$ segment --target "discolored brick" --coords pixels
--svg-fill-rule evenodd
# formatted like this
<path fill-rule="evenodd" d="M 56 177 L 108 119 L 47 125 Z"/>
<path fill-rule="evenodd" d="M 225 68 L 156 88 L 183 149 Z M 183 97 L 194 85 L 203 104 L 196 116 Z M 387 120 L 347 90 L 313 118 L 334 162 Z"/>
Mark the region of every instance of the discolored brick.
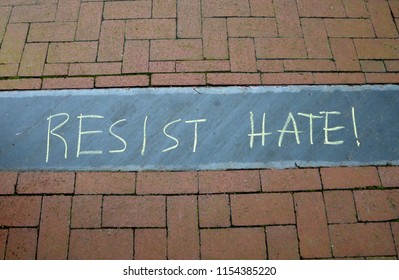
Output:
<path fill-rule="evenodd" d="M 125 46 L 124 50 L 122 70 L 123 73 L 141 73 L 148 72 L 149 64 L 149 41 L 140 40 L 140 41 L 135 40 L 130 40 L 125 42 Z"/>
<path fill-rule="evenodd" d="M 43 75 L 46 76 L 65 76 L 68 74 L 69 68 L 69 64 L 47 64 L 47 62 L 44 66 Z"/>
<path fill-rule="evenodd" d="M 16 172 L 0 172 L 0 194 L 13 194 L 15 191 L 15 189 L 17 181 L 18 173 Z"/>
<path fill-rule="evenodd" d="M 210 72 L 229 71 L 230 69 L 230 62 L 227 60 L 204 60 L 202 61 L 180 61 L 176 62 L 176 72 Z M 152 73 L 151 67 L 150 65 L 150 70 Z M 170 69 L 174 69 L 171 66 Z"/>
<path fill-rule="evenodd" d="M 134 260 L 165 260 L 167 256 L 166 257 L 167 251 L 167 234 L 166 229 L 136 229 L 134 236 L 134 244 L 135 248 L 134 253 Z"/>
<path fill-rule="evenodd" d="M 150 61 L 149 64 L 149 71 L 153 73 L 160 73 L 175 72 L 176 64 L 174 61 Z"/>
<path fill-rule="evenodd" d="M 354 194 L 359 221 L 377 221 L 394 220 L 399 219 L 399 190 L 367 190 L 363 191 L 355 191 Z"/>
<path fill-rule="evenodd" d="M 231 225 L 230 220 L 230 210 L 229 199 L 228 195 L 222 195 L 200 195 L 198 198 L 199 215 L 200 227 L 228 227 Z"/>
<path fill-rule="evenodd" d="M 176 0 L 153 0 L 152 13 L 152 18 L 176 18 Z"/>
<path fill-rule="evenodd" d="M 137 185 L 136 190 L 137 194 L 171 194 L 194 193 L 198 193 L 197 179 L 198 181 L 196 172 L 140 172 L 137 176 Z"/>
<path fill-rule="evenodd" d="M 72 41 L 74 40 L 76 27 L 76 23 L 68 22 L 70 23 L 64 23 L 52 22 L 50 23 L 35 23 L 31 24 L 28 38 L 28 42 L 53 42 Z"/>
<path fill-rule="evenodd" d="M 176 39 L 176 19 L 138 19 L 136 20 L 131 20 L 127 21 L 126 26 L 126 39 L 136 39 L 134 40 L 143 39 L 152 39 L 150 40 L 159 39 Z"/>
<path fill-rule="evenodd" d="M 370 17 L 371 21 L 373 22 L 373 26 L 377 37 L 394 38 L 398 37 L 398 32 L 396 28 L 395 23 L 391 14 L 391 10 L 390 9 L 387 1 L 373 0 L 368 0 L 366 2 Z"/>
<path fill-rule="evenodd" d="M 273 0 L 250 0 L 251 17 L 252 16 L 257 16 L 272 17 L 275 15 L 274 12 Z"/>
<path fill-rule="evenodd" d="M 265 192 L 273 192 L 294 191 L 313 190 L 317 190 L 321 189 L 321 183 L 318 170 L 316 169 L 288 169 L 284 170 L 262 170 L 260 171 L 262 183 L 262 190 Z"/>
<path fill-rule="evenodd" d="M 121 63 L 109 62 L 111 63 L 79 63 L 71 64 L 69 68 L 69 76 L 73 76 L 94 75 L 99 75 L 116 74 L 120 74 L 122 65 Z"/>
<path fill-rule="evenodd" d="M 229 37 L 275 37 L 277 34 L 277 28 L 274 19 L 268 18 L 227 18 L 227 25 L 228 33 Z"/>
<path fill-rule="evenodd" d="M 95 83 L 96 87 L 105 87 L 103 88 L 110 87 L 139 87 L 148 86 L 149 84 L 149 77 L 145 75 L 135 75 L 133 76 L 102 76 L 96 77 Z"/>
<path fill-rule="evenodd" d="M 300 17 L 344 17 L 346 16 L 344 7 L 341 0 L 325 0 L 321 1 L 317 0 L 297 0 L 298 9 Z"/>
<path fill-rule="evenodd" d="M 83 195 L 81 196 L 74 196 L 72 203 L 71 224 L 71 228 L 96 228 L 101 227 L 101 218 L 102 200 L 102 196 L 98 195 Z"/>
<path fill-rule="evenodd" d="M 393 234 L 394 240 L 396 246 L 396 250 L 398 257 L 399 255 L 399 222 L 395 222 L 391 223 L 391 229 Z M 1 253 L 0 255 L 1 257 Z"/>
<path fill-rule="evenodd" d="M 31 228 L 12 228 L 9 229 L 7 246 L 7 250 L 5 254 L 5 260 L 34 260 L 36 255 L 37 233 L 37 229 Z"/>
<path fill-rule="evenodd" d="M 151 79 L 151 85 L 154 86 L 194 86 L 205 85 L 206 81 L 205 78 L 205 74 L 201 73 L 177 73 L 175 74 L 152 74 Z"/>
<path fill-rule="evenodd" d="M 193 0 L 187 0 L 183 1 L 177 1 L 177 34 L 178 38 L 202 38 L 202 31 L 201 26 L 202 22 L 201 13 L 201 1 Z"/>
<path fill-rule="evenodd" d="M 382 186 L 386 188 L 389 187 L 399 187 L 399 167 L 378 167 L 378 171 L 381 181 Z"/>
<path fill-rule="evenodd" d="M 76 35 L 76 40 L 98 40 L 100 35 L 100 30 L 102 18 L 103 4 L 102 2 L 89 2 L 85 3 L 81 3 L 79 16 L 77 24 Z"/>
<path fill-rule="evenodd" d="M 301 21 L 302 29 L 304 36 L 306 46 L 306 50 L 309 58 L 330 58 L 332 57 L 330 49 L 329 42 L 323 19 L 313 18 L 302 18 Z"/>
<path fill-rule="evenodd" d="M 320 171 L 324 189 L 349 189 L 360 188 L 370 186 L 379 186 L 380 184 L 377 169 L 374 167 L 334 167 L 332 168 L 321 168 Z"/>
<path fill-rule="evenodd" d="M 394 84 L 398 83 L 399 79 L 399 73 L 367 73 L 365 74 L 367 83 L 372 84 Z"/>
<path fill-rule="evenodd" d="M 354 39 L 354 43 L 356 48 L 359 59 L 399 59 L 399 39 Z"/>
<path fill-rule="evenodd" d="M 152 9 L 151 1 L 114 1 L 112 2 L 106 2 L 104 5 L 104 14 L 103 12 L 104 19 L 119 19 L 140 18 L 151 18 L 151 7 Z"/>
<path fill-rule="evenodd" d="M 56 15 L 57 5 L 53 4 L 44 4 L 42 5 L 27 5 L 17 6 L 13 7 L 12 14 L 11 12 L 10 22 L 16 22 L 20 23 L 23 22 L 47 22 L 54 21 Z"/>
<path fill-rule="evenodd" d="M 285 0 L 273 0 L 276 15 L 276 19 L 278 26 L 279 37 L 302 37 L 302 31 L 301 29 L 297 6 L 295 1 Z"/>
<path fill-rule="evenodd" d="M 315 84 L 364 84 L 367 82 L 363 73 L 313 73 Z"/>
<path fill-rule="evenodd" d="M 258 58 L 257 62 L 257 66 L 259 71 L 264 72 L 282 72 L 284 71 L 283 62 L 280 60 L 259 60 Z"/>
<path fill-rule="evenodd" d="M 228 51 L 227 30 L 227 26 L 226 19 L 220 18 L 203 18 L 203 54 L 205 58 L 210 59 L 227 59 L 229 56 Z"/>
<path fill-rule="evenodd" d="M 385 66 L 387 71 L 390 72 L 399 72 L 399 60 L 387 60 L 385 61 L 384 62 Z"/>
<path fill-rule="evenodd" d="M 6 31 L 4 35 L 3 40 L 0 51 L 0 63 L 19 63 L 23 52 L 24 47 L 29 25 L 27 24 L 8 24 Z"/>
<path fill-rule="evenodd" d="M 181 39 L 177 40 L 155 40 L 151 41 L 150 50 L 150 60 L 193 60 L 202 59 L 202 43 L 200 39 Z"/>
<path fill-rule="evenodd" d="M 261 84 L 260 75 L 255 73 L 211 73 L 207 74 L 207 84 L 212 85 L 259 85 Z"/>
<path fill-rule="evenodd" d="M 298 245 L 297 232 L 295 226 L 267 226 L 266 229 L 268 256 L 269 260 L 296 260 L 300 258 Z"/>
<path fill-rule="evenodd" d="M 0 229 L 0 260 L 4 260 L 5 256 L 6 246 L 8 234 L 8 229 Z"/>
<path fill-rule="evenodd" d="M 12 79 L 8 80 L 0 80 L 0 90 L 18 90 L 31 89 L 29 90 L 36 89 L 40 89 L 41 87 L 41 83 L 42 83 L 41 79 Z"/>
<path fill-rule="evenodd" d="M 76 188 L 75 192 L 78 194 L 129 194 L 135 192 L 135 182 L 136 174 L 132 172 L 78 172 L 76 175 Z"/>
<path fill-rule="evenodd" d="M 203 17 L 223 17 L 244 16 L 250 16 L 250 9 L 248 0 L 202 0 L 202 13 Z"/>
<path fill-rule="evenodd" d="M 83 78 L 77 77 L 75 78 L 47 78 L 43 79 L 43 82 L 42 89 L 78 89 L 89 88 L 93 88 L 94 84 L 94 78 L 89 77 L 87 78 Z"/>
<path fill-rule="evenodd" d="M 41 76 L 43 71 L 45 61 L 47 53 L 48 45 L 47 43 L 34 43 L 30 44 L 26 44 L 18 72 L 19 76 Z"/>
<path fill-rule="evenodd" d="M 312 84 L 314 83 L 312 74 L 310 73 L 303 73 L 297 72 L 295 73 L 272 73 L 262 74 L 261 76 L 262 84 L 267 85 L 293 85 L 308 84 Z"/>
<path fill-rule="evenodd" d="M 325 19 L 325 24 L 328 36 L 331 37 L 348 37 L 352 38 L 363 37 L 370 38 L 375 37 L 373 26 L 370 20 L 366 19 Z"/>
<path fill-rule="evenodd" d="M 324 192 L 324 196 L 326 208 L 328 223 L 353 223 L 357 222 L 357 218 L 353 195 L 351 191 L 327 191 L 329 192 Z"/>
<path fill-rule="evenodd" d="M 336 66 L 337 71 L 359 71 L 361 70 L 359 62 L 357 56 L 356 50 L 351 39 L 339 38 L 330 38 L 330 42 L 331 48 Z"/>
<path fill-rule="evenodd" d="M 8 22 L 11 12 L 12 7 L 0 7 L 0 44 L 1 44 Z"/>
<path fill-rule="evenodd" d="M 343 2 L 345 9 L 347 17 L 364 18 L 369 17 L 369 16 L 365 1 L 363 0 L 343 0 Z"/>
<path fill-rule="evenodd" d="M 231 70 L 235 72 L 257 72 L 257 67 L 255 53 L 255 49 L 253 39 L 249 38 L 229 38 L 229 46 L 230 58 Z"/>
<path fill-rule="evenodd" d="M 336 69 L 334 62 L 331 60 L 321 60 L 317 59 L 313 60 L 307 59 L 300 60 L 302 59 L 297 59 L 295 60 L 284 60 L 284 69 L 287 71 L 307 71 L 311 72 L 320 71 L 330 72 L 331 71 L 335 71 Z"/>
<path fill-rule="evenodd" d="M 255 192 L 260 190 L 259 172 L 254 170 L 252 171 L 209 171 L 199 172 L 199 189 L 200 193 L 213 193 L 236 192 Z"/>
<path fill-rule="evenodd" d="M 361 68 L 363 72 L 385 72 L 385 69 L 384 64 L 382 61 L 370 60 L 363 60 L 361 61 L 360 62 Z"/>
<path fill-rule="evenodd" d="M 75 176 L 73 172 L 20 172 L 17 188 L 17 193 L 24 194 L 28 194 L 35 193 L 33 194 L 52 193 L 73 193 L 74 189 L 74 182 Z"/>
<path fill-rule="evenodd" d="M 110 20 L 102 22 L 97 61 L 122 61 L 123 57 L 124 40 L 125 32 L 125 21 L 117 21 Z"/>
<path fill-rule="evenodd" d="M 79 0 L 59 0 L 57 9 L 56 18 L 55 20 L 59 22 L 76 22 L 78 19 L 81 1 Z"/>
<path fill-rule="evenodd" d="M 93 62 L 96 60 L 97 52 L 97 42 L 70 42 L 66 43 L 50 43 L 47 58 L 47 63 L 60 63 L 83 62 Z"/>
<path fill-rule="evenodd" d="M 0 77 L 11 77 L 16 76 L 18 71 L 19 65 L 20 64 L 14 63 L 12 64 L 0 64 Z"/>
<path fill-rule="evenodd" d="M 306 58 L 306 50 L 303 38 L 256 38 L 255 41 L 256 54 L 257 58 Z"/>

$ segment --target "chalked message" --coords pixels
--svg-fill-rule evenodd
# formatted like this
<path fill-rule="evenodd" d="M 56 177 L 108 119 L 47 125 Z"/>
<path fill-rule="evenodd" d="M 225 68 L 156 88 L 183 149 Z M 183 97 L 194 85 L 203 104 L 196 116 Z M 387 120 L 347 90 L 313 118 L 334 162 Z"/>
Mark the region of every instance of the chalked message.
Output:
<path fill-rule="evenodd" d="M 399 164 L 399 86 L 387 85 L 383 86 L 327 86 L 176 88 L 114 89 L 5 92 L 0 93 L 0 170 L 195 170 L 342 166 Z"/>

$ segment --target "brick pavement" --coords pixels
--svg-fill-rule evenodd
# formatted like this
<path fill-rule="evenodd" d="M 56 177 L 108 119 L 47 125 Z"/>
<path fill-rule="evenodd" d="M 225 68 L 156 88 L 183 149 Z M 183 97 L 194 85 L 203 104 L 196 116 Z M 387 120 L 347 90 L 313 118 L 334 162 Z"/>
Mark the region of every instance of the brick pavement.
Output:
<path fill-rule="evenodd" d="M 290 259 L 369 258 L 398 259 L 399 250 L 399 167 L 371 167 L 185 172 L 128 172 L 124 173 L 90 172 L 0 172 L 0 259 Z M 136 1 L 66 0 L 1 0 L 0 8 L 0 90 L 35 89 L 224 85 L 333 84 L 399 83 L 399 0 L 140 0 Z"/>

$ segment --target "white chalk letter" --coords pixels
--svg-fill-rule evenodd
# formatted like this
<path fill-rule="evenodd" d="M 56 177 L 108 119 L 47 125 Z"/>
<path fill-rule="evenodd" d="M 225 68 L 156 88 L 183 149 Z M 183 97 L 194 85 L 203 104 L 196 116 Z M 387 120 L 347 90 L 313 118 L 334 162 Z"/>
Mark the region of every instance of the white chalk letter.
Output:
<path fill-rule="evenodd" d="M 196 119 L 198 120 L 193 120 L 185 121 L 185 123 L 194 123 L 194 136 L 193 151 L 191 152 L 195 153 L 196 151 L 197 144 L 198 132 L 197 133 L 198 127 L 198 123 L 201 122 L 206 122 L 206 119 Z"/>
<path fill-rule="evenodd" d="M 356 138 L 356 142 L 358 147 L 360 146 L 360 142 L 358 138 L 357 126 L 356 124 L 355 113 L 355 109 L 356 108 L 352 107 L 352 117 L 353 125 L 354 133 Z"/>
<path fill-rule="evenodd" d="M 320 116 L 316 116 L 312 114 L 309 114 L 299 113 L 297 114 L 301 116 L 308 117 L 309 119 L 309 126 L 310 140 L 310 144 L 313 145 L 313 119 L 322 118 L 324 117 Z"/>
<path fill-rule="evenodd" d="M 289 112 L 286 122 L 282 130 L 278 130 L 279 133 L 280 131 L 280 138 L 279 136 L 278 146 L 281 147 L 282 141 L 285 133 L 291 133 L 295 134 L 296 142 L 298 144 L 300 144 L 299 133 L 301 133 L 304 131 L 298 131 L 297 125 L 295 120 L 291 112 Z M 290 122 L 292 122 L 294 130 L 287 130 L 287 128 Z"/>
<path fill-rule="evenodd" d="M 324 144 L 333 145 L 338 145 L 343 144 L 344 141 L 343 140 L 337 141 L 330 141 L 328 137 L 328 133 L 331 131 L 336 131 L 345 128 L 344 126 L 339 126 L 330 128 L 329 125 L 329 115 L 340 115 L 340 112 L 336 111 L 325 112 L 323 111 L 324 112 L 320 112 L 320 114 L 325 114 L 325 120 L 324 133 L 325 135 Z"/>
<path fill-rule="evenodd" d="M 112 128 L 119 123 L 122 122 L 126 121 L 126 119 L 121 119 L 112 124 L 109 128 L 109 133 L 115 137 L 122 142 L 124 146 L 123 149 L 115 150 L 110 150 L 109 153 L 121 153 L 125 151 L 127 147 L 127 143 L 126 142 L 123 138 L 116 134 L 112 131 Z"/>
<path fill-rule="evenodd" d="M 266 115 L 267 114 L 263 113 L 262 124 L 262 132 L 260 133 L 255 133 L 254 124 L 254 118 L 253 113 L 251 110 L 250 115 L 251 133 L 247 135 L 250 137 L 250 146 L 251 150 L 253 147 L 254 137 L 257 136 L 261 136 L 262 146 L 264 146 L 265 142 L 265 136 L 273 134 L 270 132 L 266 132 L 265 121 L 266 123 Z"/>
<path fill-rule="evenodd" d="M 181 121 L 181 119 L 177 119 L 179 120 L 175 120 L 171 122 L 170 122 L 164 126 L 163 131 L 164 135 L 171 139 L 175 141 L 177 143 L 174 146 L 167 148 L 163 150 L 162 151 L 162 152 L 166 152 L 174 149 L 178 147 L 179 143 L 179 140 L 176 138 L 170 135 L 166 132 L 166 130 L 169 126 L 173 124 Z"/>
<path fill-rule="evenodd" d="M 50 147 L 50 135 L 56 136 L 57 137 L 63 141 L 65 149 L 64 150 L 64 158 L 67 159 L 68 147 L 66 140 L 60 135 L 53 132 L 57 130 L 60 128 L 68 122 L 69 118 L 69 114 L 65 113 L 58 113 L 60 114 L 51 115 L 47 118 L 48 122 L 47 140 L 46 153 L 46 163 L 47 163 L 49 159 Z M 55 127 L 51 129 L 51 126 L 52 118 L 56 117 L 60 117 L 58 116 L 65 116 L 66 118 L 65 120 Z"/>
<path fill-rule="evenodd" d="M 143 157 L 145 152 L 146 147 L 147 137 L 146 139 L 147 135 L 147 122 L 148 116 L 146 116 L 144 120 L 143 129 L 143 140 L 141 154 Z"/>
<path fill-rule="evenodd" d="M 79 157 L 79 155 L 84 154 L 102 154 L 102 151 L 98 150 L 85 151 L 81 151 L 81 137 L 82 135 L 93 134 L 102 133 L 102 131 L 101 130 L 95 131 L 82 131 L 82 120 L 87 118 L 91 118 L 100 119 L 104 118 L 104 116 L 96 115 L 84 115 L 80 114 L 77 118 L 79 119 L 79 128 L 78 139 L 77 152 L 76 157 Z"/>

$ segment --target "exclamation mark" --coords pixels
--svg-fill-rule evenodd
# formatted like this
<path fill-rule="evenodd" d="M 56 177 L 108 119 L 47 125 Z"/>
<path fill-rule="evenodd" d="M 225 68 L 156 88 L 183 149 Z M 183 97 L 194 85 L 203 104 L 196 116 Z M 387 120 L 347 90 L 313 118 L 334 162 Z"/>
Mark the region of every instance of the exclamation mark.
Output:
<path fill-rule="evenodd" d="M 352 117 L 354 132 L 356 139 L 356 143 L 358 147 L 360 146 L 360 142 L 358 138 L 357 128 L 356 123 L 355 114 L 355 110 L 353 106 L 352 108 Z"/>

